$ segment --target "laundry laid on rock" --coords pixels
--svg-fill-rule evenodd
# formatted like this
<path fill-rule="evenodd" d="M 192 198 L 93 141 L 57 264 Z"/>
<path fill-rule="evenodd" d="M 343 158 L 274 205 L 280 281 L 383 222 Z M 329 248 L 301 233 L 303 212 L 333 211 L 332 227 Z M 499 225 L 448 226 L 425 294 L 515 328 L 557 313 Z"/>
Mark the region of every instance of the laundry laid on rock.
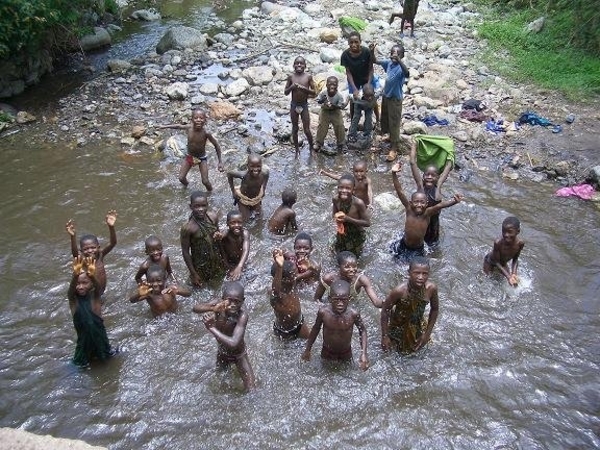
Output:
<path fill-rule="evenodd" d="M 575 196 L 585 200 L 590 200 L 597 194 L 593 186 L 589 184 L 580 184 L 582 185 L 577 185 L 558 189 L 555 193 L 556 196 L 563 197 Z"/>
<path fill-rule="evenodd" d="M 443 126 L 449 125 L 449 121 L 446 119 L 440 119 L 436 117 L 438 116 L 432 115 L 428 115 L 420 120 L 428 126 L 440 125 Z"/>
<path fill-rule="evenodd" d="M 482 111 L 479 111 L 475 109 L 464 109 L 459 113 L 459 117 L 473 122 L 487 122 L 491 118 Z"/>

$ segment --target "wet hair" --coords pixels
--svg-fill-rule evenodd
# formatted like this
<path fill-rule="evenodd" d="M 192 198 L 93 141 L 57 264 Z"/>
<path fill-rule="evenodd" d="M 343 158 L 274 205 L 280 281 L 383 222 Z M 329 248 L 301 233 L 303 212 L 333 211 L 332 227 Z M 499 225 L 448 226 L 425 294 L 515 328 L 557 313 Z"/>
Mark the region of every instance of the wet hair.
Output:
<path fill-rule="evenodd" d="M 326 84 L 327 84 L 331 81 L 335 81 L 336 84 L 339 84 L 339 81 L 337 77 L 335 76 L 328 76 L 326 80 Z"/>
<path fill-rule="evenodd" d="M 345 262 L 351 259 L 355 260 L 356 262 L 357 258 L 356 255 L 353 253 L 349 251 L 342 251 L 337 254 L 337 262 L 340 266 Z"/>
<path fill-rule="evenodd" d="M 339 182 L 345 180 L 351 181 L 354 186 L 355 182 L 355 179 L 353 175 L 349 173 L 345 173 L 341 175 L 339 179 Z"/>
<path fill-rule="evenodd" d="M 296 268 L 293 262 L 289 260 L 284 260 L 284 262 L 282 266 L 282 274 L 284 279 L 288 279 L 294 277 L 296 273 Z M 275 262 L 272 264 L 271 271 L 271 276 L 275 276 L 275 273 L 277 268 L 277 264 Z"/>
<path fill-rule="evenodd" d="M 145 239 L 145 247 L 147 248 L 151 247 L 162 246 L 162 242 L 161 241 L 157 236 L 153 235 L 150 236 Z"/>
<path fill-rule="evenodd" d="M 290 187 L 286 187 L 282 192 L 281 194 L 282 202 L 285 206 L 292 207 L 295 202 L 296 202 L 297 198 L 297 193 L 294 189 Z"/>
<path fill-rule="evenodd" d="M 296 236 L 294 240 L 294 244 L 299 240 L 305 240 L 309 241 L 311 248 L 313 244 L 312 239 L 312 237 L 306 232 L 299 232 Z"/>
<path fill-rule="evenodd" d="M 163 281 L 166 279 L 166 272 L 163 267 L 162 267 L 158 264 L 151 264 L 148 268 L 146 272 L 146 278 L 148 279 L 153 275 L 160 275 Z"/>
<path fill-rule="evenodd" d="M 360 33 L 357 31 L 355 30 L 348 33 L 348 38 L 347 36 L 348 41 L 353 37 L 358 37 L 359 41 L 362 41 Z"/>
<path fill-rule="evenodd" d="M 417 195 L 420 195 L 425 197 L 425 199 L 427 199 L 427 195 L 423 192 L 425 191 L 418 190 L 420 191 L 416 191 L 411 194 L 411 201 L 413 201 Z"/>
<path fill-rule="evenodd" d="M 370 84 L 365 84 L 362 89 L 363 91 L 363 95 L 365 94 L 374 95 L 374 89 L 372 85 Z"/>
<path fill-rule="evenodd" d="M 201 191 L 193 191 L 190 196 L 190 203 L 192 203 L 196 200 L 200 198 L 206 198 L 207 200 L 207 195 L 205 192 Z"/>
<path fill-rule="evenodd" d="M 515 216 L 510 216 L 506 218 L 505 218 L 503 222 L 502 223 L 502 227 L 510 226 L 518 230 L 520 230 L 520 220 Z"/>
<path fill-rule="evenodd" d="M 429 270 L 430 266 L 429 261 L 426 257 L 420 256 L 416 256 L 410 261 L 409 266 L 409 271 L 413 269 L 416 266 L 424 266 L 428 268 Z"/>
<path fill-rule="evenodd" d="M 81 236 L 79 241 L 80 245 L 80 247 L 82 247 L 84 242 L 88 241 L 92 241 L 97 245 L 99 245 L 99 242 L 97 236 L 91 234 L 88 234 Z"/>
<path fill-rule="evenodd" d="M 228 292 L 234 292 L 240 294 L 241 294 L 241 298 L 243 302 L 244 298 L 244 287 L 240 282 L 236 281 L 228 281 L 223 284 L 222 292 L 224 294 Z"/>
<path fill-rule="evenodd" d="M 241 217 L 242 215 L 240 211 L 238 210 L 232 210 L 227 213 L 226 220 L 227 224 L 233 217 L 239 216 Z"/>
<path fill-rule="evenodd" d="M 368 166 L 367 162 L 365 160 L 361 159 L 354 162 L 353 166 L 353 170 L 356 170 L 357 166 L 364 166 L 366 170 Z"/>
<path fill-rule="evenodd" d="M 339 279 L 334 281 L 333 281 L 330 287 L 330 296 L 334 296 L 334 293 L 347 295 L 348 297 L 350 294 L 350 285 L 347 281 Z"/>
<path fill-rule="evenodd" d="M 247 162 L 249 164 L 252 162 L 260 162 L 262 165 L 262 158 L 259 154 L 253 153 L 251 153 L 248 155 Z"/>

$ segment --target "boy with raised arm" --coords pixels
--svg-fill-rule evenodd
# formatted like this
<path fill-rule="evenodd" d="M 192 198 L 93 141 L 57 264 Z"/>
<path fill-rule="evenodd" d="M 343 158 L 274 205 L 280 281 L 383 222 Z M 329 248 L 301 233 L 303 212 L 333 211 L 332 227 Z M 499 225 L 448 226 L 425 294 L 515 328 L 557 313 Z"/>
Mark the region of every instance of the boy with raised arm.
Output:
<path fill-rule="evenodd" d="M 362 200 L 368 209 L 373 209 L 373 196 L 371 179 L 367 176 L 368 170 L 367 162 L 364 160 L 358 160 L 353 165 L 352 173 L 354 177 L 355 183 L 353 195 Z M 342 175 L 321 169 L 319 173 L 335 180 L 339 180 Z"/>
<path fill-rule="evenodd" d="M 222 162 L 220 146 L 212 134 L 205 129 L 207 118 L 206 113 L 198 109 L 192 110 L 192 123 L 187 125 L 177 124 L 173 124 L 157 126 L 158 130 L 168 128 L 174 129 L 187 130 L 187 139 L 188 137 L 187 149 L 188 153 L 182 163 L 179 174 L 179 180 L 184 186 L 188 186 L 187 174 L 194 165 L 198 165 L 201 176 L 202 183 L 208 191 L 212 191 L 213 187 L 208 178 L 208 169 L 206 149 L 206 142 L 209 141 L 213 146 L 217 155 L 218 161 L 218 170 L 223 173 L 224 169 Z"/>
<path fill-rule="evenodd" d="M 135 303 L 146 300 L 154 317 L 160 316 L 166 313 L 176 313 L 178 304 L 176 297 L 177 295 L 185 297 L 189 297 L 191 293 L 189 289 L 175 285 L 165 287 L 167 275 L 165 270 L 159 265 L 155 264 L 150 266 L 146 273 L 146 281 L 141 283 L 137 288 L 135 293 L 129 299 L 130 303 Z"/>
<path fill-rule="evenodd" d="M 65 228 L 70 237 L 72 255 L 75 259 L 80 256 L 84 258 L 93 258 L 95 261 L 94 265 L 95 269 L 95 278 L 98 284 L 98 293 L 101 297 L 106 290 L 107 280 L 104 262 L 104 257 L 113 249 L 117 242 L 115 226 L 117 215 L 116 210 L 109 210 L 105 218 L 105 222 L 109 230 L 109 244 L 103 248 L 100 247 L 98 239 L 95 235 L 88 234 L 81 237 L 79 243 L 79 249 L 77 245 L 76 233 L 74 220 L 70 219 L 66 224 Z"/>
<path fill-rule="evenodd" d="M 289 340 L 299 338 L 308 338 L 309 331 L 304 321 L 299 298 L 295 290 L 296 284 L 296 271 L 294 265 L 291 261 L 284 259 L 284 255 L 282 249 L 275 249 L 273 252 L 273 264 L 271 270 L 271 275 L 273 276 L 270 303 L 273 309 L 275 316 L 275 320 L 273 324 L 273 330 L 276 336 L 284 340 Z"/>
<path fill-rule="evenodd" d="M 295 149 L 296 158 L 298 158 L 300 153 L 298 136 L 299 128 L 298 120 L 301 118 L 303 126 L 303 130 L 308 142 L 310 151 L 313 151 L 313 137 L 310 128 L 310 116 L 308 106 L 308 99 L 316 96 L 316 89 L 314 81 L 311 75 L 305 72 L 306 68 L 306 62 L 303 57 L 299 56 L 294 61 L 294 72 L 288 76 L 284 90 L 285 95 L 291 94 L 290 113 L 290 117 L 292 125 L 292 138 Z"/>
<path fill-rule="evenodd" d="M 390 291 L 383 305 L 381 312 L 381 329 L 382 335 L 381 344 L 383 349 L 387 351 L 393 347 L 401 353 L 410 353 L 418 350 L 424 346 L 430 339 L 432 331 L 438 316 L 438 290 L 436 285 L 428 280 L 430 270 L 428 261 L 422 257 L 416 257 L 409 263 L 408 280 Z M 427 304 L 430 308 L 428 321 L 424 322 L 424 314 Z"/>
<path fill-rule="evenodd" d="M 348 307 L 350 296 L 350 286 L 345 280 L 335 280 L 331 286 L 329 296 L 329 304 L 321 307 L 317 314 L 315 322 L 311 330 L 302 359 L 306 361 L 310 360 L 312 347 L 322 327 L 323 329 L 323 343 L 321 354 L 322 359 L 337 361 L 352 361 L 352 350 L 351 346 L 352 336 L 354 325 L 358 329 L 361 340 L 361 352 L 359 360 L 359 367 L 365 371 L 369 365 L 367 354 L 367 332 L 360 315 L 356 310 Z"/>
<path fill-rule="evenodd" d="M 208 331 L 214 336 L 218 344 L 217 369 L 226 369 L 230 364 L 235 363 L 243 381 L 246 392 L 255 388 L 255 377 L 247 353 L 244 337 L 248 320 L 248 315 L 242 308 L 244 301 L 244 286 L 237 281 L 225 282 L 221 301 L 216 300 L 205 304 L 194 305 L 193 312 L 203 314 L 203 322 Z"/>
<path fill-rule="evenodd" d="M 247 171 L 229 171 L 227 174 L 228 182 L 234 199 L 234 203 L 238 205 L 239 211 L 241 212 L 244 222 L 262 213 L 262 200 L 265 194 L 267 185 L 269 178 L 269 171 L 263 165 L 261 156 L 256 154 L 249 154 L 247 160 Z M 234 186 L 234 179 L 239 178 L 242 181 L 238 187 Z"/>
<path fill-rule="evenodd" d="M 355 183 L 354 177 L 350 174 L 343 174 L 338 181 L 337 194 L 332 200 L 333 207 L 332 209 L 333 217 L 336 223 L 336 239 L 334 245 L 334 249 L 336 253 L 346 250 L 352 252 L 358 257 L 361 255 L 366 237 L 365 227 L 369 227 L 371 224 L 369 215 L 363 201 L 353 195 L 354 191 Z"/>
<path fill-rule="evenodd" d="M 483 270 L 487 275 L 491 274 L 494 270 L 499 270 L 508 281 L 509 285 L 516 287 L 519 281 L 517 274 L 518 260 L 520 253 L 524 247 L 524 242 L 517 236 L 520 232 L 520 222 L 518 218 L 513 216 L 509 216 L 502 222 L 502 235 L 494 243 L 492 251 L 487 254 L 484 259 Z M 512 261 L 511 267 L 509 270 L 508 263 Z"/>
<path fill-rule="evenodd" d="M 394 241 L 390 246 L 390 252 L 398 259 L 408 262 L 416 256 L 425 256 L 424 240 L 431 217 L 442 209 L 451 206 L 458 204 L 463 198 L 460 194 L 455 194 L 452 200 L 444 201 L 430 207 L 427 206 L 427 197 L 425 193 L 421 192 L 414 192 L 411 197 L 410 202 L 403 191 L 398 175 L 402 167 L 402 163 L 396 163 L 391 169 L 393 184 L 397 194 L 405 209 L 406 217 L 404 231 L 402 237 L 398 240 Z"/>
<path fill-rule="evenodd" d="M 288 251 L 284 252 L 284 258 L 292 262 L 296 268 L 295 282 L 300 282 L 311 283 L 319 279 L 321 267 L 319 263 L 310 258 L 313 250 L 313 243 L 312 238 L 309 233 L 301 231 L 297 234 L 294 240 L 294 251 L 290 252 Z"/>
<path fill-rule="evenodd" d="M 215 233 L 215 239 L 219 242 L 222 256 L 225 264 L 229 270 L 229 278 L 234 281 L 239 279 L 248 258 L 250 236 L 248 232 L 243 226 L 243 221 L 241 213 L 237 210 L 227 213 L 227 225 L 228 229 L 223 233 L 219 232 Z"/>

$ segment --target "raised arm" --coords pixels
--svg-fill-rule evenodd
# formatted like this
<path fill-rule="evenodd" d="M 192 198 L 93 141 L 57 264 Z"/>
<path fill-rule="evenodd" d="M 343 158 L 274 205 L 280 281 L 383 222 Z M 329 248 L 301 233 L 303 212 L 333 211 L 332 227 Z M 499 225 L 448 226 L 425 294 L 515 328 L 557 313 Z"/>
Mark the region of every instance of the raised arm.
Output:
<path fill-rule="evenodd" d="M 455 194 L 451 200 L 443 201 L 433 206 L 426 208 L 425 213 L 430 216 L 436 213 L 442 209 L 445 208 L 456 205 L 462 201 L 464 197 L 460 194 Z"/>
<path fill-rule="evenodd" d="M 436 196 L 436 200 L 441 200 L 442 196 L 442 191 L 441 193 L 442 185 L 444 184 L 448 177 L 453 167 L 453 162 L 449 160 L 447 160 L 445 165 L 438 179 L 437 184 Z"/>
<path fill-rule="evenodd" d="M 327 289 L 326 286 L 329 286 L 333 281 L 335 275 L 334 273 L 330 273 L 325 275 L 318 280 L 318 284 L 314 294 L 313 299 L 316 303 L 317 302 L 321 301 Z"/>
<path fill-rule="evenodd" d="M 169 124 L 165 125 L 160 125 L 156 126 L 156 129 L 175 129 L 186 130 L 190 128 L 191 126 L 192 125 L 174 124 Z"/>
<path fill-rule="evenodd" d="M 76 236 L 75 223 L 73 219 L 69 219 L 65 226 L 65 228 L 67 232 L 70 236 L 70 241 L 72 256 L 75 258 L 79 256 L 79 251 L 77 243 Z"/>
<path fill-rule="evenodd" d="M 104 257 L 114 248 L 117 243 L 116 231 L 115 230 L 115 225 L 117 217 L 117 212 L 114 210 L 109 210 L 106 216 L 105 221 L 108 227 L 109 231 L 109 244 L 102 249 L 101 256 Z"/>
<path fill-rule="evenodd" d="M 318 173 L 318 174 L 323 175 L 324 175 L 335 180 L 339 180 L 341 176 L 342 175 L 334 173 L 323 169 L 320 169 Z"/>
<path fill-rule="evenodd" d="M 409 203 L 408 199 L 404 193 L 401 184 L 399 180 L 398 174 L 402 167 L 402 163 L 395 163 L 391 169 L 393 184 L 398 197 L 405 208 L 409 208 Z"/>
<path fill-rule="evenodd" d="M 359 279 L 367 295 L 375 307 L 382 308 L 383 302 L 378 297 L 369 278 L 365 274 L 360 275 Z"/>
<path fill-rule="evenodd" d="M 307 340 L 305 349 L 302 355 L 302 360 L 306 361 L 310 361 L 312 347 L 321 329 L 323 322 L 323 312 L 321 307 L 318 312 L 313 326 Z"/>
<path fill-rule="evenodd" d="M 418 191 L 423 191 L 423 185 L 422 176 L 418 167 L 417 162 L 417 145 L 414 141 L 411 143 L 410 154 L 410 162 L 411 172 L 416 185 Z"/>
<path fill-rule="evenodd" d="M 149 296 L 151 291 L 151 287 L 147 284 L 143 283 L 138 286 L 134 292 L 129 298 L 129 302 L 134 303 L 136 303 L 145 300 L 150 297 Z"/>
<path fill-rule="evenodd" d="M 199 303 L 193 306 L 192 312 L 196 313 L 201 314 L 209 312 L 217 313 L 225 310 L 228 305 L 228 301 L 213 300 L 207 303 Z"/>
<path fill-rule="evenodd" d="M 283 251 L 277 248 L 273 250 L 272 255 L 273 255 L 273 259 L 276 265 L 275 272 L 272 282 L 272 293 L 275 298 L 280 298 L 282 289 L 281 287 L 283 274 L 283 268 L 284 258 Z"/>
<path fill-rule="evenodd" d="M 415 351 L 416 351 L 423 347 L 430 339 L 433 328 L 437 320 L 439 307 L 438 294 L 437 286 L 434 285 L 431 287 L 432 291 L 430 299 L 430 310 L 427 327 L 425 331 L 417 341 L 413 349 Z"/>
<path fill-rule="evenodd" d="M 210 333 L 214 335 L 218 342 L 224 346 L 231 348 L 239 347 L 243 340 L 248 320 L 248 315 L 244 312 L 239 315 L 235 328 L 231 336 L 225 334 L 221 332 L 213 325 L 208 325 L 207 328 Z"/>
<path fill-rule="evenodd" d="M 358 329 L 361 341 L 361 354 L 359 360 L 359 367 L 363 370 L 367 370 L 369 366 L 368 358 L 367 353 L 367 331 L 365 326 L 359 313 L 357 313 L 355 319 L 354 323 L 357 328 Z"/>

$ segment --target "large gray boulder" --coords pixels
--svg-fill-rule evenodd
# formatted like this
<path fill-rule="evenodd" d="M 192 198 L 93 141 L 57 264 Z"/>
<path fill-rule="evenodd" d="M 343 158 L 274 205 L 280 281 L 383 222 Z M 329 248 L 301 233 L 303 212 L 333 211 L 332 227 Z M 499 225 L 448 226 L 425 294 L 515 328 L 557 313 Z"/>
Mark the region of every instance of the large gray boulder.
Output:
<path fill-rule="evenodd" d="M 273 80 L 273 71 L 271 67 L 267 66 L 254 66 L 248 68 L 243 71 L 243 76 L 248 80 L 250 84 L 254 86 L 261 85 L 265 85 L 269 83 Z"/>
<path fill-rule="evenodd" d="M 111 45 L 112 40 L 110 35 L 108 31 L 104 28 L 100 27 L 94 27 L 94 33 L 89 35 L 83 36 L 80 40 L 80 45 L 83 50 L 87 51 Z"/>
<path fill-rule="evenodd" d="M 184 50 L 188 48 L 201 51 L 207 49 L 207 43 L 205 35 L 201 31 L 194 28 L 182 26 L 178 26 L 169 29 L 161 39 L 156 47 L 156 51 L 158 54 L 162 54 L 170 50 Z"/>

